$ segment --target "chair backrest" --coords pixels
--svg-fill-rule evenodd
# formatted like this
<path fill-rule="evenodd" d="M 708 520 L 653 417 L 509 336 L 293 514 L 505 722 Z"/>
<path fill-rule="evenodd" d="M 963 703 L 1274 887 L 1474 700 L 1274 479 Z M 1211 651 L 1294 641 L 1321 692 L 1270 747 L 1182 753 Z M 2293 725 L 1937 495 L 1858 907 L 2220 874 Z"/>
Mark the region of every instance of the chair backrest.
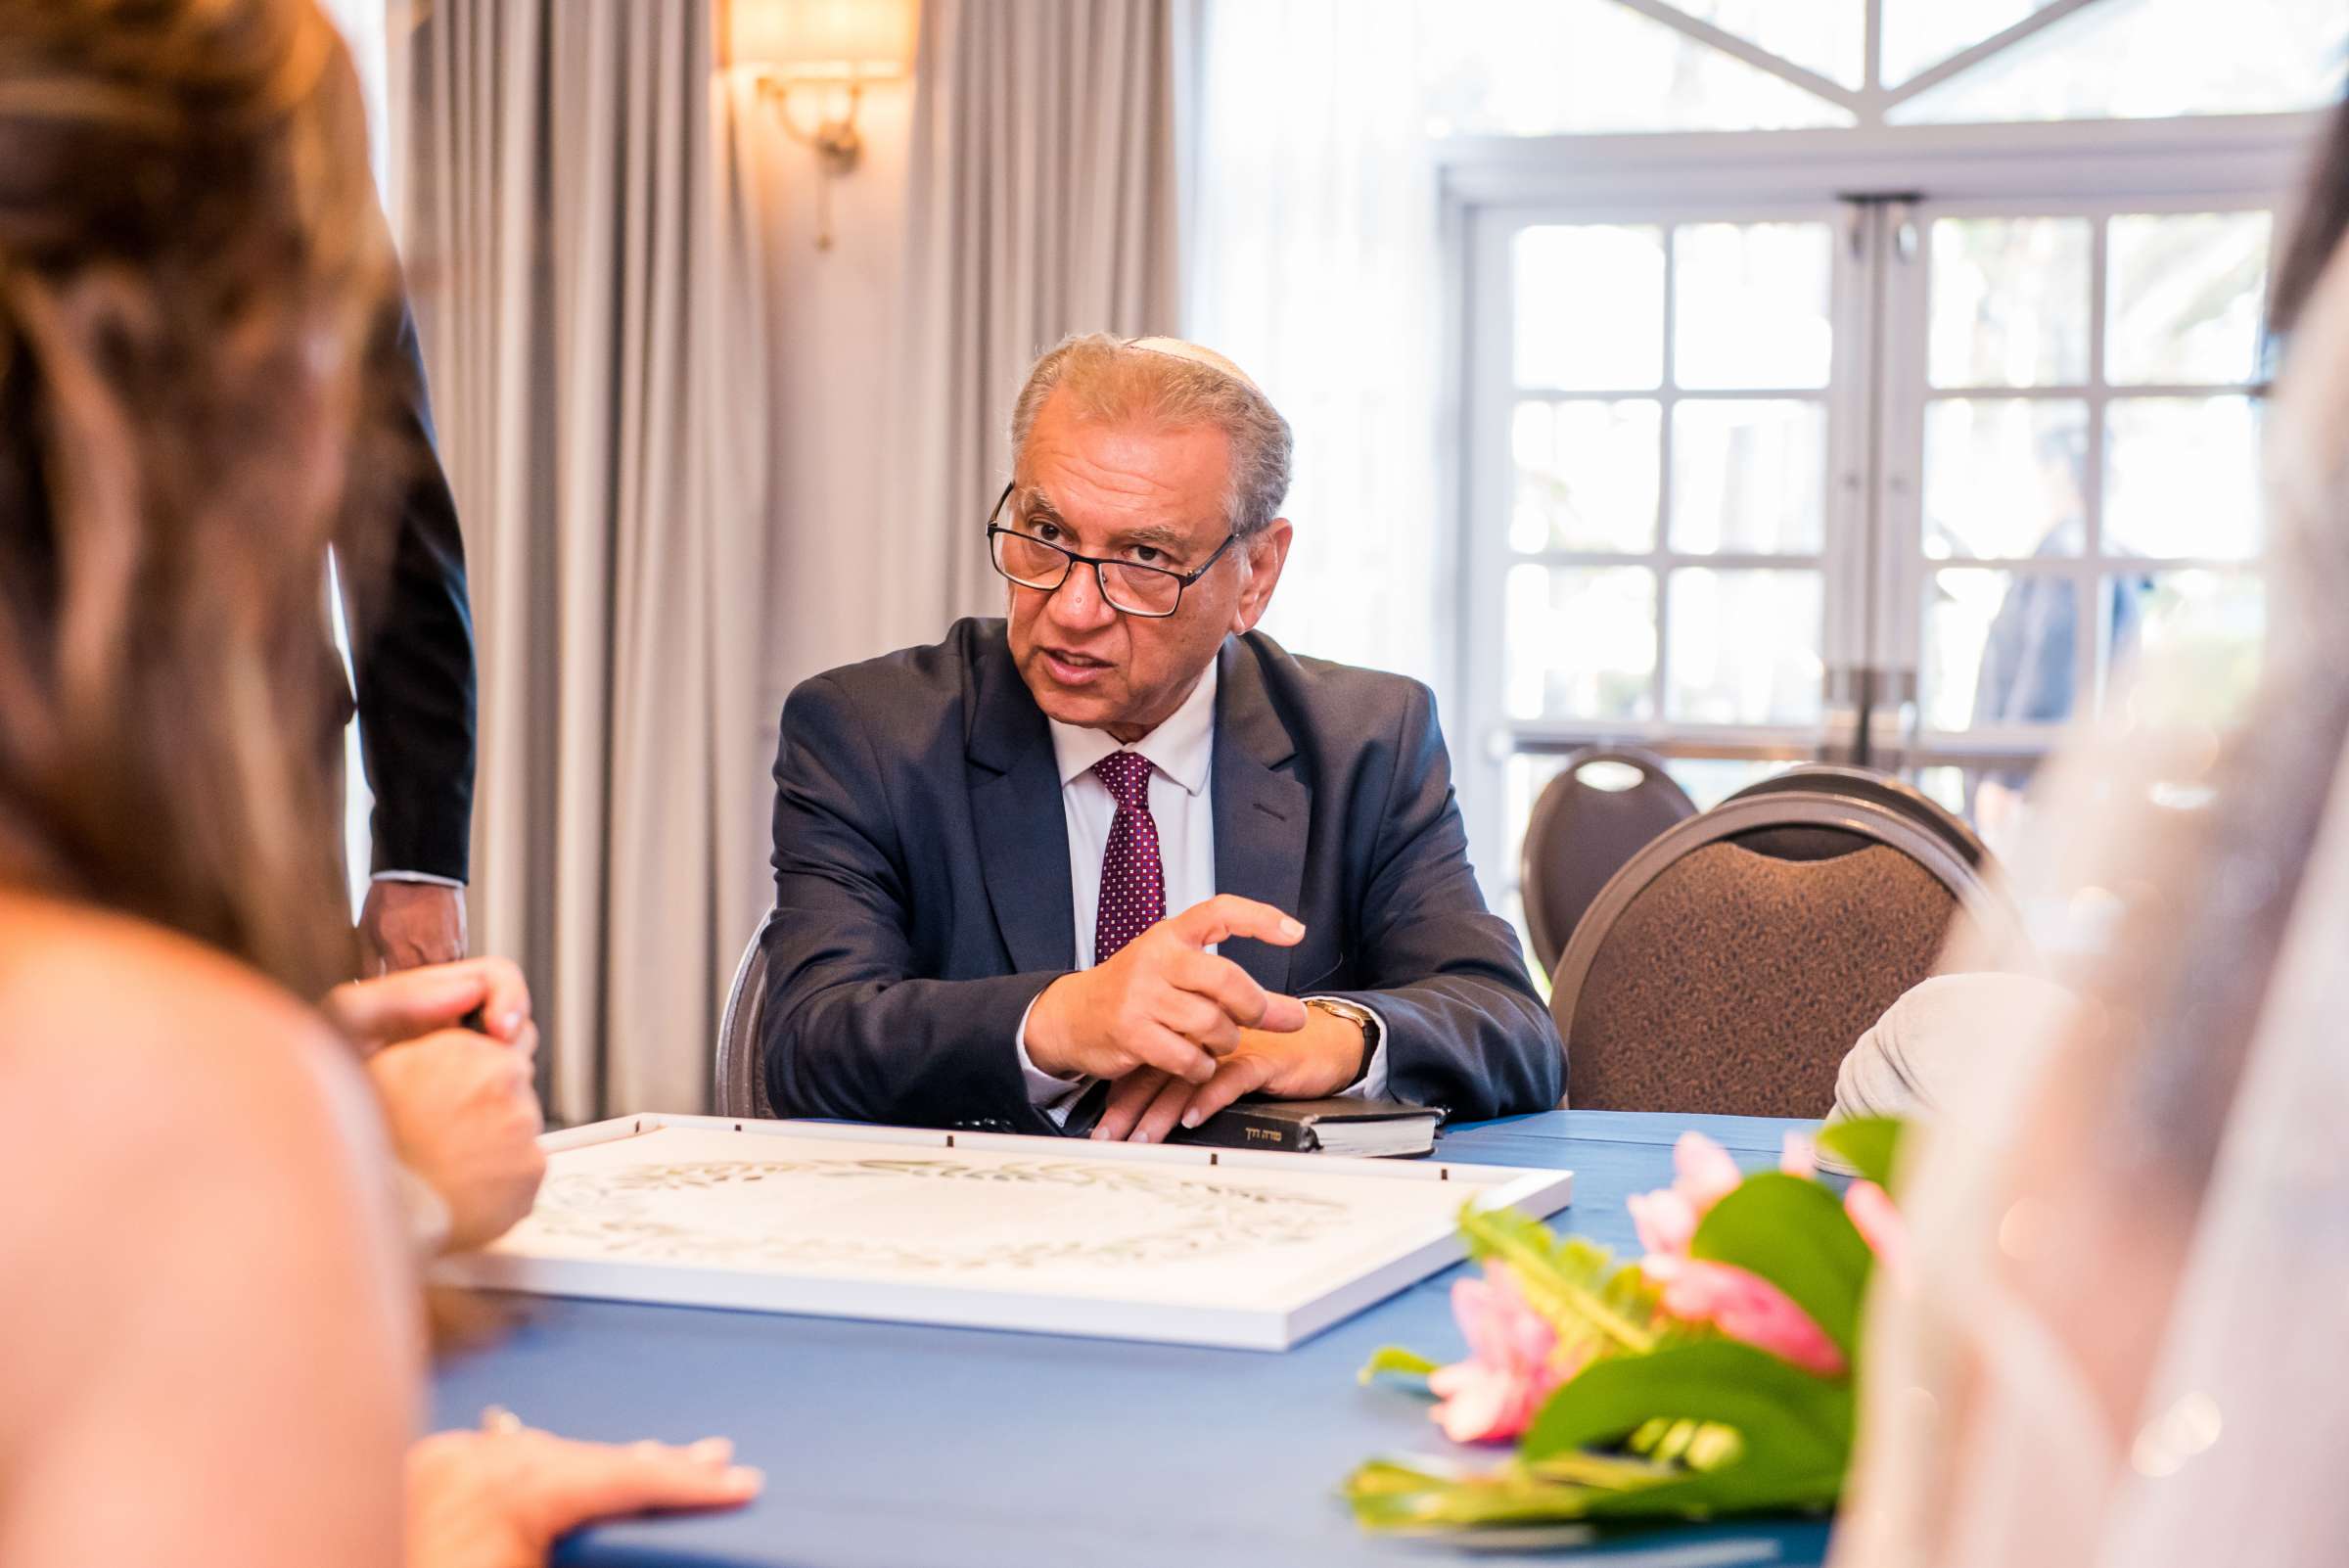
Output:
<path fill-rule="evenodd" d="M 760 1052 L 760 1028 L 765 991 L 762 938 L 772 914 L 763 918 L 750 940 L 739 962 L 720 1022 L 714 1078 L 717 1098 L 716 1115 L 738 1118 L 773 1118 L 776 1114 L 766 1094 Z"/>
<path fill-rule="evenodd" d="M 1536 960 L 1545 972 L 1554 968 L 1578 922 L 1615 872 L 1665 830 L 1696 813 L 1696 807 L 1656 757 L 1636 750 L 1589 748 L 1574 753 L 1542 792 L 1532 810 L 1522 852 L 1520 888 Z"/>
<path fill-rule="evenodd" d="M 1928 976 L 1958 915 L 2010 929 L 2013 917 L 1945 839 L 1888 804 L 1848 794 L 1781 790 L 1731 800 L 1672 829 L 1634 857 L 1606 886 L 1570 942 L 1554 975 L 1552 1012 L 1568 1053 L 1568 1103 L 1580 1108 L 1818 1117 L 1832 1107 L 1840 1062 L 1856 1040 L 1902 994 Z"/>
<path fill-rule="evenodd" d="M 1965 820 L 1914 787 L 1891 775 L 1856 766 L 1826 763 L 1801 763 L 1731 794 L 1730 800 L 1787 791 L 1821 793 L 1874 801 L 1897 809 L 1944 839 L 1976 871 L 1988 877 L 1994 864 L 1990 850 Z"/>

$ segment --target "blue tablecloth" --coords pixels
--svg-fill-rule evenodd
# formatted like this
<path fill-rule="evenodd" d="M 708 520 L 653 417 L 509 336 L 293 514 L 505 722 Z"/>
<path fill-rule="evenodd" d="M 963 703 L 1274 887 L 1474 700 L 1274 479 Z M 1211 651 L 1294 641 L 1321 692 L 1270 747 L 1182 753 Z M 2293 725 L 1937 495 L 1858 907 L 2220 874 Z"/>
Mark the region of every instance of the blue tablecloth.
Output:
<path fill-rule="evenodd" d="M 612 1522 L 573 1537 L 558 1555 L 563 1564 L 893 1568 L 1086 1565 L 1518 1563 L 1558 1558 L 1455 1551 L 1362 1535 L 1333 1493 L 1353 1465 L 1377 1453 L 1445 1453 L 1420 1399 L 1394 1388 L 1358 1387 L 1353 1375 L 1375 1346 L 1398 1342 L 1442 1358 L 1460 1348 L 1448 1307 L 1450 1272 L 1405 1291 L 1283 1355 L 581 1301 L 532 1302 L 528 1323 L 496 1347 L 441 1368 L 433 1393 L 437 1423 L 469 1426 L 493 1402 L 565 1435 L 619 1440 L 728 1435 L 768 1479 L 763 1497 L 743 1512 Z M 1559 1222 L 1605 1245 L 1632 1246 L 1624 1196 L 1669 1180 L 1671 1142 L 1684 1127 L 1702 1129 L 1756 1168 L 1773 1162 L 1786 1123 L 1729 1118 L 1554 1112 L 1448 1132 L 1440 1150 L 1447 1160 L 1573 1169 L 1576 1202 Z M 1823 1521 L 1786 1521 L 1666 1531 L 1611 1540 L 1587 1553 L 1622 1568 L 1725 1568 L 1743 1563 L 1819 1564 L 1825 1548 Z"/>

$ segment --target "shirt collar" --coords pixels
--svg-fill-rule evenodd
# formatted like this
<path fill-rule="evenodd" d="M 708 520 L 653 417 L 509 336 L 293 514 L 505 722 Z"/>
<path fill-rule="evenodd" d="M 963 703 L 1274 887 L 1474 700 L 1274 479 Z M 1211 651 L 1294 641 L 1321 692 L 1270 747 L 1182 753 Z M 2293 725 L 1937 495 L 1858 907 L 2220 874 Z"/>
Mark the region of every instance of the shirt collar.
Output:
<path fill-rule="evenodd" d="M 1155 768 L 1194 798 L 1207 788 L 1212 753 L 1218 668 L 1212 661 L 1181 704 L 1161 724 L 1128 747 L 1123 747 L 1106 730 L 1073 726 L 1048 718 L 1059 775 L 1064 788 L 1093 767 L 1102 758 L 1121 750 L 1139 751 Z"/>

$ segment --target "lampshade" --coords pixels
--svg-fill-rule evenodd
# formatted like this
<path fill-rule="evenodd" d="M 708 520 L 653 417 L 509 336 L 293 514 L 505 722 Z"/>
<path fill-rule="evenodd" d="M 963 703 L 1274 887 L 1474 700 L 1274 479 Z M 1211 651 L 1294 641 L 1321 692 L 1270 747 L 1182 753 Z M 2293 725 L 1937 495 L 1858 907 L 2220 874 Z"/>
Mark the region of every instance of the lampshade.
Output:
<path fill-rule="evenodd" d="M 729 59 L 734 65 L 764 68 L 785 80 L 869 81 L 901 77 L 909 72 L 916 41 L 917 0 L 731 0 L 728 17 Z"/>

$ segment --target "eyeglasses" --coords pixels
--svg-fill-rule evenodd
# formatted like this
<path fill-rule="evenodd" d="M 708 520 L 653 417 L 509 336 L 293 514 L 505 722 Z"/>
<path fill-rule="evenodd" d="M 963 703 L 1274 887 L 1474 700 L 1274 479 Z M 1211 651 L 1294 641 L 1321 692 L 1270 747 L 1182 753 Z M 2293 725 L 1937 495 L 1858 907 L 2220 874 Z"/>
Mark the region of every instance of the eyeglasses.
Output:
<path fill-rule="evenodd" d="M 1199 580 L 1236 540 L 1236 532 L 1230 533 L 1198 568 L 1186 574 L 1137 563 L 1089 557 L 995 523 L 1014 486 L 1007 484 L 990 513 L 988 531 L 993 569 L 1013 583 L 1048 592 L 1057 591 L 1074 566 L 1093 566 L 1103 599 L 1120 613 L 1146 618 L 1164 618 L 1175 614 L 1183 589 Z"/>

